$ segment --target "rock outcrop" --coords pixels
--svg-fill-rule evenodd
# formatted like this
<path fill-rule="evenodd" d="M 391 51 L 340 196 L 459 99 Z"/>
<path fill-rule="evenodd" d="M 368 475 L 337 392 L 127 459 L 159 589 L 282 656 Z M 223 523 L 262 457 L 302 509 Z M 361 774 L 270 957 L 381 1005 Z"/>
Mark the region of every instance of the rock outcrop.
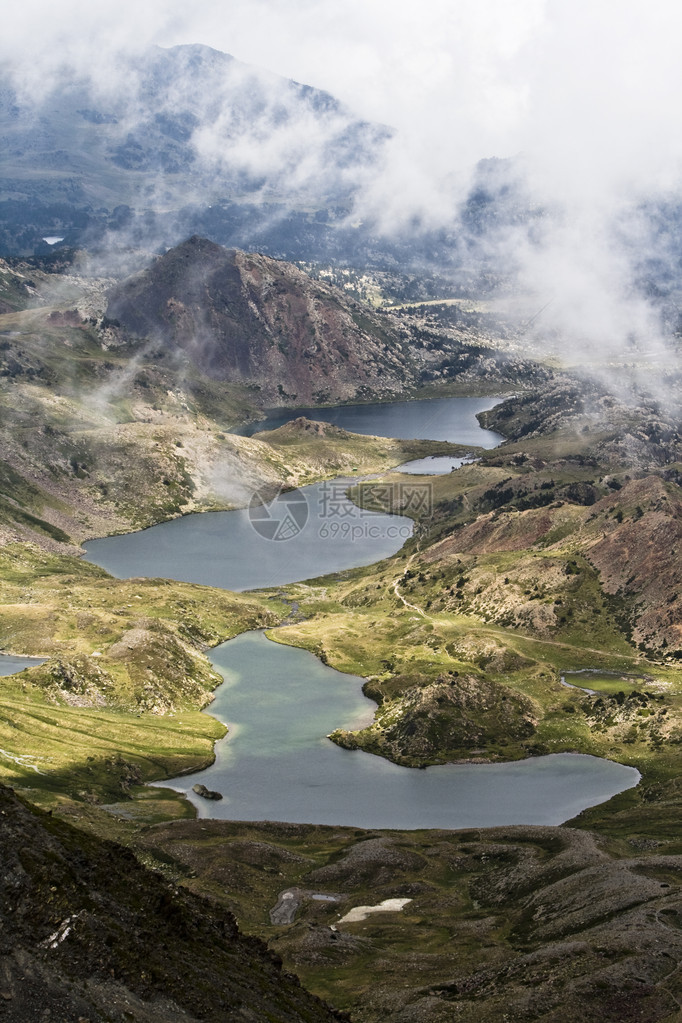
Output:
<path fill-rule="evenodd" d="M 216 801 L 222 800 L 223 797 L 221 793 L 217 791 L 208 789 L 205 785 L 198 783 L 192 786 L 192 791 L 204 799 Z"/>
<path fill-rule="evenodd" d="M 143 867 L 127 849 L 100 840 L 24 805 L 10 790 L 0 786 L 0 1014 L 7 1023 L 44 1019 L 158 1023 L 175 1023 L 179 1020 L 247 1021 L 267 1019 L 277 1023 L 321 1023 L 343 1018 L 301 987 L 296 977 L 283 971 L 280 959 L 259 940 L 242 936 L 230 912 L 186 890 L 173 888 L 159 875 Z"/>
<path fill-rule="evenodd" d="M 350 300 L 342 291 L 316 281 L 291 264 L 261 255 L 226 249 L 196 235 L 163 255 L 148 268 L 115 287 L 110 293 L 107 317 L 118 322 L 128 335 L 150 339 L 188 359 L 198 370 L 217 379 L 257 387 L 265 404 L 304 404 L 397 395 L 416 377 L 398 328 L 393 322 Z"/>

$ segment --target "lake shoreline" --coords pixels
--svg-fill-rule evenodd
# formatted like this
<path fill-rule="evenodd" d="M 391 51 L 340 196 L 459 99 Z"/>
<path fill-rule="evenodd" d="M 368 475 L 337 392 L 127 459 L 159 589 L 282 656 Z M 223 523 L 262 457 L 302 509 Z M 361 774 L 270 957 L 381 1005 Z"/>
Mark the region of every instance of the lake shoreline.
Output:
<path fill-rule="evenodd" d="M 330 668 L 309 651 L 279 642 L 267 632 L 278 632 L 279 627 L 238 634 L 209 653 L 213 668 L 226 679 L 216 690 L 217 698 L 205 711 L 228 729 L 226 737 L 216 743 L 212 765 L 153 784 L 154 788 L 167 788 L 182 795 L 192 804 L 200 819 L 226 819 L 244 822 L 267 820 L 302 824 L 397 830 L 448 829 L 518 825 L 559 826 L 584 811 L 638 785 L 642 776 L 635 767 L 577 751 L 563 751 L 545 756 L 493 762 L 457 760 L 416 770 L 364 751 L 349 752 L 329 741 L 326 734 L 311 735 L 308 740 L 315 766 L 302 763 L 309 754 L 295 739 L 295 764 L 285 752 L 273 767 L 272 746 L 281 742 L 281 731 L 308 722 L 318 699 L 310 688 L 303 687 L 308 701 L 306 714 L 301 716 L 296 705 L 291 720 L 281 716 L 292 710 L 276 702 L 281 688 L 294 689 L 311 669 L 313 678 L 327 677 L 335 687 L 356 685 L 356 697 L 373 704 L 360 690 L 365 679 Z M 245 646 L 249 688 L 267 681 L 277 678 L 273 689 L 242 699 L 229 662 Z M 255 745 L 268 748 L 259 779 L 258 754 L 251 747 L 251 730 L 276 705 L 279 716 L 270 739 L 260 738 Z M 566 772 L 580 783 L 590 770 L 600 774 L 599 789 L 579 801 L 566 781 Z M 415 788 L 436 791 L 416 793 L 416 823 L 386 816 L 386 806 L 399 805 L 405 814 L 405 801 L 411 798 Z M 396 795 L 379 794 L 372 810 L 358 808 L 360 790 L 367 799 L 368 788 L 391 784 L 391 776 L 397 780 Z M 520 820 L 510 808 L 527 774 L 531 775 L 532 800 L 521 812 L 530 815 Z M 306 797 L 306 810 L 291 802 L 290 778 L 315 777 Z M 175 784 L 182 780 L 196 781 L 225 796 L 221 804 L 207 804 L 192 792 L 193 784 Z M 245 813 L 234 792 L 243 786 L 261 794 L 252 798 L 256 810 Z M 328 805 L 336 805 L 347 791 L 354 809 L 338 809 L 333 819 L 325 817 Z M 555 795 L 545 799 L 551 810 L 538 811 L 538 787 L 549 785 Z M 294 665 L 289 676 L 277 675 L 278 650 Z M 459 804 L 452 802 L 453 794 L 460 798 L 472 780 L 477 794 Z M 326 713 L 337 691 L 324 695 Z M 557 792 L 564 801 L 564 810 L 556 812 Z M 311 817 L 307 808 L 323 792 Z M 258 668 L 259 647 L 267 666 Z M 405 792 L 400 779 L 413 777 Z M 255 718 L 246 722 L 238 718 L 252 712 Z M 246 753 L 234 753 L 243 742 L 247 745 Z M 221 695 L 230 708 L 228 713 L 221 704 Z M 509 783 L 509 790 L 503 795 L 499 789 Z M 459 822 L 449 819 L 452 814 L 460 814 Z M 367 706 L 364 717 L 374 713 Z M 264 800 L 270 808 L 264 815 Z M 360 775 L 353 775 L 359 763 Z"/>
<path fill-rule="evenodd" d="M 320 551 L 324 556 L 323 572 L 319 571 L 319 564 L 309 571 L 302 569 L 297 558 L 293 553 L 294 548 L 284 545 L 276 545 L 270 548 L 271 552 L 277 549 L 286 555 L 286 574 L 281 578 L 271 578 L 255 580 L 252 577 L 246 585 L 242 580 L 236 583 L 234 579 L 208 579 L 202 575 L 198 578 L 194 576 L 188 577 L 167 571 L 164 566 L 159 567 L 158 560 L 155 554 L 153 561 L 154 573 L 140 569 L 137 561 L 135 576 L 123 574 L 124 578 L 146 577 L 151 578 L 174 578 L 204 585 L 218 586 L 219 588 L 244 592 L 265 590 L 283 586 L 293 585 L 297 580 L 291 578 L 292 572 L 296 573 L 300 572 L 300 582 L 304 583 L 308 580 L 319 580 L 331 574 L 346 571 L 373 564 L 379 559 L 393 556 L 401 548 L 394 545 L 385 552 L 377 552 L 373 539 L 368 549 L 368 556 L 358 561 L 358 551 L 353 549 L 351 560 L 348 565 L 329 565 L 329 549 L 325 547 Z M 542 757 L 525 757 L 511 756 L 507 759 L 500 759 L 499 754 L 495 762 L 488 758 L 480 756 L 451 759 L 441 762 L 440 766 L 448 768 L 477 769 L 506 767 L 540 761 Z M 120 537 L 111 539 L 127 542 L 129 538 L 139 537 L 146 533 L 145 542 L 153 530 L 170 530 L 174 533 L 175 539 L 174 545 L 176 549 L 180 547 L 185 551 L 185 546 L 182 542 L 178 543 L 179 534 L 175 535 L 179 523 L 188 522 L 193 519 L 195 523 L 201 522 L 203 529 L 211 520 L 211 516 L 207 513 L 194 514 L 175 519 L 137 534 L 133 533 Z M 621 767 L 627 771 L 635 771 L 636 779 L 630 776 L 631 784 L 625 786 L 616 790 L 610 789 L 608 793 L 599 797 L 595 802 L 582 803 L 577 809 L 575 805 L 571 804 L 562 820 L 570 819 L 575 813 L 604 801 L 617 793 L 638 783 L 640 776 L 635 768 L 607 758 L 601 758 L 604 764 L 609 763 Z M 405 405 L 410 404 L 413 413 L 420 409 L 428 412 L 431 417 L 434 413 L 433 402 L 421 401 L 421 407 L 419 401 L 410 403 L 404 402 L 390 402 L 380 406 L 385 410 L 387 406 L 394 406 L 399 405 L 401 412 Z M 345 501 L 345 491 L 349 485 L 357 481 L 357 477 L 350 480 L 342 478 L 336 481 L 332 480 L 327 484 L 315 484 L 308 488 L 312 494 L 314 487 L 321 487 L 325 486 L 342 488 Z M 215 561 L 219 546 L 225 541 L 216 534 L 215 538 L 208 536 L 211 541 L 210 550 L 210 558 L 211 564 Z M 461 449 L 469 450 L 474 446 L 467 441 L 461 444 L 459 438 L 456 442 L 449 438 L 447 441 L 436 441 L 440 443 L 458 444 Z M 250 559 L 253 559 L 253 543 L 254 537 L 253 532 L 245 534 L 245 543 L 241 545 L 248 547 L 251 543 Z M 396 768 L 397 764 L 390 756 L 379 754 L 375 758 Z M 366 515 L 377 514 L 364 512 L 349 501 L 348 505 L 353 515 Z M 501 435 L 491 434 L 488 440 L 491 446 L 496 446 L 504 440 Z M 216 712 L 216 701 L 214 693 L 214 699 L 209 706 L 212 717 L 222 722 L 221 717 Z M 557 754 L 550 754 L 550 756 L 589 756 L 581 751 L 570 753 L 562 751 Z M 322 736 L 327 736 L 332 731 L 338 730 L 338 720 L 332 722 L 331 727 L 321 732 Z M 217 747 L 221 744 L 217 743 L 213 764 L 205 770 L 213 770 L 219 758 Z M 475 436 L 478 440 L 483 430 L 476 419 Z M 339 744 L 337 747 L 345 757 L 352 755 L 352 750 L 342 749 Z M 405 522 L 405 516 L 385 516 L 386 520 L 398 518 Z M 219 666 L 211 655 L 209 656 L 215 670 L 220 670 Z M 364 415 L 371 408 L 372 404 L 361 406 Z M 511 820 L 504 819 L 499 823 L 518 823 L 518 818 Z M 528 821 L 528 823 L 548 823 L 543 817 L 542 821 L 535 819 Z M 222 514 L 233 516 L 238 515 L 239 509 Z M 217 787 L 212 779 L 209 779 L 208 788 L 213 789 Z M 438 410 L 443 411 L 442 402 L 448 403 L 450 399 L 440 399 L 441 403 Z M 289 410 L 289 420 L 297 412 L 302 410 Z M 194 557 L 192 571 L 195 570 L 198 558 Z M 359 677 L 359 685 L 361 686 L 365 683 L 366 679 Z M 484 403 L 489 405 L 494 404 L 499 400 L 499 395 L 494 401 Z M 489 822 L 485 824 L 478 823 L 474 826 L 492 826 Z M 109 567 L 97 559 L 101 566 L 111 571 Z M 191 771 L 193 778 L 202 771 Z M 410 768 L 400 765 L 400 770 L 410 770 Z M 356 751 L 361 757 L 366 755 L 363 751 Z M 293 820 L 295 815 L 289 814 L 286 818 Z M 473 411 L 469 407 L 468 414 L 474 417 Z M 432 826 L 453 826 L 440 823 Z M 349 406 L 336 406 L 336 408 L 347 409 Z M 431 419 L 425 429 L 431 429 Z M 370 520 L 368 517 L 363 524 L 365 527 Z M 372 822 L 371 827 L 380 826 Z M 226 802 L 226 808 L 230 803 L 229 798 Z M 281 647 L 283 643 L 277 643 L 275 645 Z M 481 399 L 475 403 L 480 406 Z M 352 411 L 360 406 L 354 405 Z M 409 433 L 415 433 L 410 427 Z M 284 494 L 289 495 L 292 491 L 288 491 Z M 217 692 L 223 688 L 219 685 Z M 231 561 L 230 569 L 234 568 Z M 304 649 L 291 647 L 289 649 Z M 377 436 L 373 432 L 370 436 Z M 295 570 L 291 567 L 295 563 Z M 426 767 L 428 765 L 414 765 Z M 249 565 L 250 572 L 253 566 Z M 481 446 L 476 445 L 480 451 Z M 232 522 L 237 521 L 231 517 Z M 214 517 L 220 513 L 214 513 Z M 226 720 L 223 724 L 229 724 Z M 369 759 L 375 759 L 373 755 Z M 255 523 L 251 522 L 252 528 Z M 466 825 L 459 824 L 458 827 Z M 435 767 L 436 771 L 440 767 Z"/>

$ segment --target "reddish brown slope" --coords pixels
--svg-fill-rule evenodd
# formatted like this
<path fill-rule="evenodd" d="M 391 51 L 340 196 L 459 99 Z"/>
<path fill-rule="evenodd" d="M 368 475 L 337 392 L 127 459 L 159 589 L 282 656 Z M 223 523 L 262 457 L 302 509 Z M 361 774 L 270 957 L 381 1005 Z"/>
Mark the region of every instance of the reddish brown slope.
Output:
<path fill-rule="evenodd" d="M 162 256 L 149 268 L 122 283 L 111 292 L 107 315 L 131 335 L 154 339 L 185 354 L 200 370 L 216 378 L 256 386 L 267 404 L 322 402 L 401 393 L 406 380 L 413 377 L 398 331 L 391 322 L 352 302 L 340 291 L 313 280 L 293 265 L 260 255 L 226 249 L 195 236 Z"/>
<path fill-rule="evenodd" d="M 682 500 L 656 476 L 627 483 L 618 494 L 618 507 L 623 513 L 623 520 L 608 531 L 589 551 L 589 558 L 600 572 L 604 589 L 610 594 L 621 593 L 624 597 L 637 600 L 633 639 L 655 647 L 664 646 L 679 647 L 682 643 Z M 605 515 L 611 513 L 616 500 L 608 496 L 592 510 Z"/>

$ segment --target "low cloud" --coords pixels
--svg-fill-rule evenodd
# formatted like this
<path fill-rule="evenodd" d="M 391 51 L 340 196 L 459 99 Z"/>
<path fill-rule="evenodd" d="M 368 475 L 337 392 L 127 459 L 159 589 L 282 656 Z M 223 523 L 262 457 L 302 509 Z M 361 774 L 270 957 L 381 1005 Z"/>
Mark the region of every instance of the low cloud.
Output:
<path fill-rule="evenodd" d="M 144 61 L 132 74 L 130 61 L 151 44 L 199 43 L 223 50 L 268 72 L 234 65 L 210 96 L 201 81 L 194 96 L 186 81 L 168 83 L 159 105 L 170 116 L 191 106 L 199 118 L 190 133 L 199 175 L 224 174 L 253 199 L 324 200 L 326 195 L 356 191 L 352 222 L 364 221 L 381 233 L 445 229 L 459 252 L 472 251 L 461 211 L 483 158 L 512 160 L 525 209 L 476 240 L 478 254 L 515 270 L 515 286 L 532 318 L 536 344 L 546 335 L 591 358 L 596 352 L 624 360 L 634 346 L 674 359 L 661 324 L 660 294 L 654 304 L 641 284 L 647 273 L 676 274 L 681 254 L 675 231 L 662 227 L 657 210 L 669 209 L 668 223 L 680 201 L 682 158 L 681 64 L 679 57 L 682 10 L 662 1 L 643 6 L 638 0 L 518 0 L 511 5 L 503 0 L 431 0 L 419 6 L 376 0 L 238 0 L 205 3 L 192 10 L 177 2 L 96 4 L 66 0 L 58 8 L 36 0 L 12 7 L 0 47 L 24 96 L 41 96 L 67 63 L 92 79 L 102 95 L 118 90 L 130 98 L 130 130 L 135 130 L 135 96 L 145 73 Z M 357 158 L 329 173 L 335 153 L 353 124 L 364 120 L 390 126 L 393 134 L 376 144 L 377 162 L 366 160 L 359 144 Z M 330 107 L 326 116 L 298 101 L 276 73 L 332 92 L 346 107 Z M 667 318 L 674 321 L 675 285 L 668 282 Z M 235 113 L 235 90 L 253 101 Z M 161 175 L 153 190 L 159 196 L 168 183 Z"/>

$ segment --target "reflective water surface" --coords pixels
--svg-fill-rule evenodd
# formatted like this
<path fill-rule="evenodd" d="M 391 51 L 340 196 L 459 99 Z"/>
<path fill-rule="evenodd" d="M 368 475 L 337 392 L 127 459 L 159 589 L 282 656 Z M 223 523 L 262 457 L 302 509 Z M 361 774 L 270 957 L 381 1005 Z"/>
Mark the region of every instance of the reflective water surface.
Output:
<path fill-rule="evenodd" d="M 412 521 L 405 517 L 362 511 L 344 496 L 350 480 L 334 480 L 282 493 L 279 499 L 263 511 L 259 508 L 190 515 L 161 524 L 140 532 L 90 541 L 84 545 L 87 560 L 99 565 L 118 578 L 159 577 L 203 584 L 238 591 L 252 588 L 275 586 L 373 563 L 398 551 L 412 533 Z"/>
<path fill-rule="evenodd" d="M 294 493 L 282 494 L 270 514 L 269 524 L 252 509 L 190 515 L 135 533 L 94 540 L 84 544 L 87 559 L 119 578 L 160 577 L 236 590 L 279 585 L 372 563 L 397 552 L 412 532 L 411 519 L 362 512 L 343 496 L 349 481 L 336 480 L 302 488 Z M 270 427 L 307 412 L 363 434 L 440 439 L 492 448 L 503 438 L 480 428 L 475 413 L 493 406 L 499 398 L 456 398 L 280 412 L 269 421 Z M 254 424 L 251 432 L 267 424 Z"/>
<path fill-rule="evenodd" d="M 557 824 L 639 782 L 637 770 L 587 755 L 563 754 L 495 765 L 445 765 L 421 770 L 399 767 L 379 757 L 339 748 L 325 736 L 336 727 L 358 727 L 372 719 L 374 704 L 361 693 L 362 679 L 341 673 L 325 665 L 308 652 L 269 641 L 260 631 L 243 634 L 213 650 L 211 658 L 226 680 L 208 711 L 229 726 L 229 735 L 216 746 L 216 764 L 201 772 L 159 784 L 186 792 L 202 816 L 241 820 L 269 820 L 398 829 L 484 827 L 509 824 Z M 197 782 L 224 794 L 221 802 L 207 802 L 190 791 Z"/>
<path fill-rule="evenodd" d="M 4 654 L 0 654 L 0 676 L 7 676 L 12 675 L 28 667 L 34 666 L 45 662 L 45 658 L 31 657 L 19 657 L 12 655 Z"/>
<path fill-rule="evenodd" d="M 274 429 L 299 416 L 330 423 L 355 433 L 404 439 L 421 439 L 442 440 L 488 448 L 495 448 L 503 438 L 495 432 L 481 429 L 475 417 L 477 413 L 490 409 L 504 399 L 497 397 L 453 397 L 373 404 L 351 405 L 328 408 L 275 409 L 270 412 L 265 420 L 240 427 L 234 432 L 247 436 L 266 430 Z"/>

